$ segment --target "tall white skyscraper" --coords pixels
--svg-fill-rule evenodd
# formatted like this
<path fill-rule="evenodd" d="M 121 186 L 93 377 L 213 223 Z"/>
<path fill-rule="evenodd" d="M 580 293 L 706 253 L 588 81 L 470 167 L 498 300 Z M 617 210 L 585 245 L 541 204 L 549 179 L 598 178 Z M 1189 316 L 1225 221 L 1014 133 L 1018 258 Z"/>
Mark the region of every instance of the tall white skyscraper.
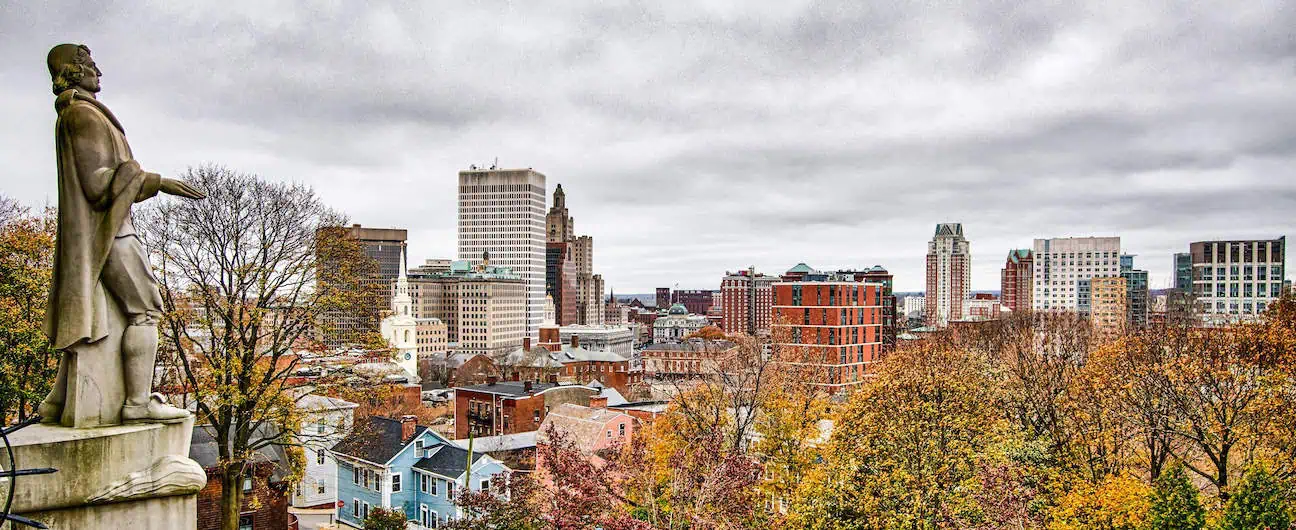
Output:
<path fill-rule="evenodd" d="M 526 336 L 536 338 L 543 320 L 545 303 L 546 199 L 546 176 L 531 169 L 471 169 L 459 172 L 459 259 L 468 261 L 473 265 L 479 265 L 488 251 L 491 265 L 509 268 L 522 279 L 526 287 Z"/>
<path fill-rule="evenodd" d="M 1036 311 L 1074 311 L 1088 316 L 1091 305 L 1091 280 L 1096 277 L 1120 277 L 1120 237 L 1080 237 L 1071 238 L 1034 239 L 1034 259 L 1032 289 L 1032 309 Z"/>

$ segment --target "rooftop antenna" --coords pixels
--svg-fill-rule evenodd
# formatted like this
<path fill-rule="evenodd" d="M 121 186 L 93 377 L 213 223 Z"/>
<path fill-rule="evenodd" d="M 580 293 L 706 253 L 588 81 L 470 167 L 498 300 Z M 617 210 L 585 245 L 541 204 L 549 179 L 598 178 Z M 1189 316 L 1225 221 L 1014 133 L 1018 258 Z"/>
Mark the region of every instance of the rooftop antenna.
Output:
<path fill-rule="evenodd" d="M 490 169 L 494 170 L 498 169 L 498 157 L 496 156 Z"/>

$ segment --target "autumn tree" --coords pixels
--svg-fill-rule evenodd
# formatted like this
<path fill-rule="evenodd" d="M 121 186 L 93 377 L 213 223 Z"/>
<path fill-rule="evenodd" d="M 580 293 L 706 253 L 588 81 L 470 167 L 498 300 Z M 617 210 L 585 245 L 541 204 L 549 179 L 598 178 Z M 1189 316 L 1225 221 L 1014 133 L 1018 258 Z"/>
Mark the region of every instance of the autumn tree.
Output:
<path fill-rule="evenodd" d="M 58 358 L 42 329 L 47 306 L 53 263 L 56 216 L 51 209 L 37 215 L 12 199 L 0 195 L 0 424 L 23 420 L 35 413 L 35 408 L 49 388 L 57 369 Z"/>
<path fill-rule="evenodd" d="M 1096 485 L 1086 481 L 1077 482 L 1074 488 L 1063 495 L 1055 507 L 1050 511 L 1049 530 L 1141 530 L 1145 527 L 1151 508 L 1152 488 L 1137 478 L 1126 474 L 1109 476 Z"/>
<path fill-rule="evenodd" d="M 208 192 L 206 201 L 164 201 L 140 213 L 148 220 L 137 223 L 151 256 L 163 296 L 165 313 L 161 327 L 164 345 L 180 375 L 184 392 L 193 399 L 200 424 L 211 430 L 218 446 L 223 484 L 221 502 L 222 529 L 236 530 L 243 493 L 240 486 L 255 452 L 271 444 L 297 445 L 301 418 L 295 402 L 306 393 L 292 383 L 298 360 L 293 350 L 310 348 L 312 334 L 323 312 L 347 307 L 354 299 L 345 289 L 330 287 L 349 285 L 355 270 L 365 259 L 358 245 L 323 228 L 344 224 L 342 216 L 325 206 L 310 188 L 300 185 L 273 183 L 219 166 L 206 166 L 189 170 L 183 179 Z M 319 267 L 326 260 L 336 266 Z"/>
<path fill-rule="evenodd" d="M 1277 427 L 1296 411 L 1296 397 L 1289 391 L 1293 383 L 1291 367 L 1296 350 L 1296 334 L 1284 330 L 1282 322 L 1269 321 L 1205 329 L 1167 329 L 1159 340 L 1137 344 L 1148 370 L 1132 374 L 1140 378 L 1138 384 L 1153 390 L 1159 406 L 1165 406 L 1163 432 L 1171 439 L 1168 448 L 1187 469 L 1210 482 L 1223 500 L 1228 498 L 1230 481 L 1235 478 L 1258 457 L 1266 456 L 1290 469 L 1294 456 L 1291 446 L 1275 446 Z M 1278 454 L 1266 453 L 1277 448 Z"/>
<path fill-rule="evenodd" d="M 1156 480 L 1149 512 L 1147 526 L 1148 530 L 1199 530 L 1205 526 L 1205 509 L 1201 504 L 1199 491 L 1192 485 L 1182 465 L 1173 465 Z"/>
<path fill-rule="evenodd" d="M 895 350 L 886 360 L 875 378 L 852 395 L 838 416 L 831 440 L 824 450 L 824 462 L 813 471 L 799 489 L 789 517 L 793 527 L 819 530 L 879 527 L 881 521 L 894 528 L 930 528 L 964 526 L 981 518 L 974 493 L 979 483 L 977 462 L 1010 426 L 1000 416 L 996 406 L 999 400 L 983 359 L 938 340 L 930 340 Z"/>

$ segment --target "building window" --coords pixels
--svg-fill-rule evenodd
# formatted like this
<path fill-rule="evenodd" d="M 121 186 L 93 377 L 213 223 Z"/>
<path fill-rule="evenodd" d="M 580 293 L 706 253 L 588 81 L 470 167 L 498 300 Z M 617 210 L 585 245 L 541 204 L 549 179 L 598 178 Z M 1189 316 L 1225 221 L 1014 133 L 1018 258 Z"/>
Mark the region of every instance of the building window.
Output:
<path fill-rule="evenodd" d="M 254 530 L 254 522 L 252 514 L 239 515 L 239 530 Z"/>
<path fill-rule="evenodd" d="M 423 493 L 429 493 L 429 476 L 421 474 L 415 474 L 418 478 L 419 491 Z"/>
<path fill-rule="evenodd" d="M 362 517 L 366 519 L 367 519 L 370 512 L 371 505 L 367 502 L 365 502 L 364 504 L 363 502 Z"/>
<path fill-rule="evenodd" d="M 391 478 L 391 493 L 397 493 L 402 491 L 401 474 L 394 474 Z"/>
<path fill-rule="evenodd" d="M 427 492 L 433 496 L 437 496 L 439 487 L 440 479 L 430 479 L 428 480 L 430 487 L 430 491 Z"/>
<path fill-rule="evenodd" d="M 619 435 L 623 437 L 625 436 L 625 425 L 626 424 L 622 423 L 618 425 Z"/>
<path fill-rule="evenodd" d="M 360 519 L 361 504 L 359 500 L 353 497 L 353 518 Z"/>
<path fill-rule="evenodd" d="M 326 491 L 326 487 L 324 479 L 316 479 L 316 488 L 317 494 L 324 494 Z"/>
<path fill-rule="evenodd" d="M 480 484 L 480 491 L 487 492 L 485 491 L 490 491 L 490 481 L 488 480 L 482 480 Z"/>
<path fill-rule="evenodd" d="M 324 464 L 325 460 L 325 453 L 324 449 L 317 449 L 317 464 Z"/>
<path fill-rule="evenodd" d="M 253 488 L 253 483 L 252 478 L 248 477 L 243 479 L 242 490 L 244 493 L 251 492 Z"/>
<path fill-rule="evenodd" d="M 353 484 L 358 486 L 361 482 L 361 470 L 357 465 L 351 469 L 353 469 Z"/>

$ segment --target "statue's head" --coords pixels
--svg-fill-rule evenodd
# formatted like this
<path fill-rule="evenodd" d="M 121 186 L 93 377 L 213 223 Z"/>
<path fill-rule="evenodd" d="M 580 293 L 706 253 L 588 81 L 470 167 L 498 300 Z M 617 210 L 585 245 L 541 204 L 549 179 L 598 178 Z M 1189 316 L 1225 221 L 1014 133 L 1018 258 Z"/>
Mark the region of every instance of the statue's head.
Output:
<path fill-rule="evenodd" d="M 90 51 L 87 46 L 79 44 L 61 44 L 52 48 L 47 57 L 47 63 L 51 76 L 54 94 L 59 94 L 64 91 L 78 87 L 92 93 L 96 93 L 100 90 L 99 77 L 103 74 L 97 67 L 90 55 Z"/>

